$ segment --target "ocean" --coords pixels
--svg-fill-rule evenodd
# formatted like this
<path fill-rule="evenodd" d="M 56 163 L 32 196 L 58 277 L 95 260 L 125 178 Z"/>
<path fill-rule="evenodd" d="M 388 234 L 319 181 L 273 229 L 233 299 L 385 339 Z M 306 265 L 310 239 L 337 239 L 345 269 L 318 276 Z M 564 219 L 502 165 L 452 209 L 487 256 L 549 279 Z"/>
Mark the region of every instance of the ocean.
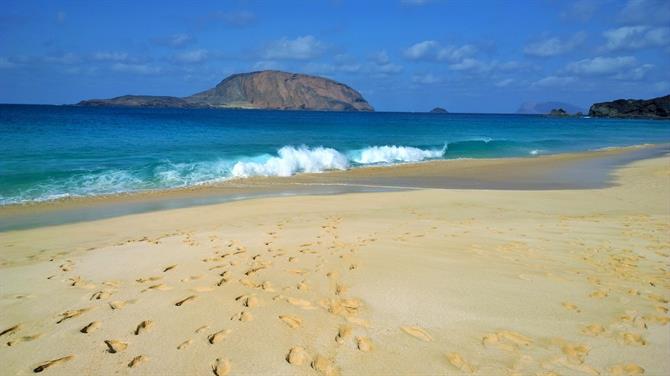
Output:
<path fill-rule="evenodd" d="M 318 172 L 442 159 L 524 157 L 532 158 L 543 155 L 652 143 L 670 143 L 670 121 L 579 118 L 556 118 L 538 115 L 484 114 L 374 113 L 355 113 L 187 109 L 92 108 L 67 106 L 0 105 L 0 205 L 50 200 L 68 197 L 101 195 L 185 187 L 256 176 L 287 176 L 308 172 Z"/>

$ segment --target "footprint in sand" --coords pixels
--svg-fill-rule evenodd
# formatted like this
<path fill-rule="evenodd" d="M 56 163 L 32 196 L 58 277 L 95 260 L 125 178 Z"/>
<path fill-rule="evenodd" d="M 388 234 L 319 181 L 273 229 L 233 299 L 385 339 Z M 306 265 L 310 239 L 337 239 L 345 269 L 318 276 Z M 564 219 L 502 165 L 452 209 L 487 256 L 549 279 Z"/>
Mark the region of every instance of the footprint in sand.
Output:
<path fill-rule="evenodd" d="M 93 309 L 92 307 L 87 307 L 89 308 L 84 308 L 76 310 L 69 310 L 60 314 L 61 318 L 57 323 L 58 324 L 59 324 L 66 320 L 77 317 Z"/>
<path fill-rule="evenodd" d="M 154 325 L 153 321 L 149 320 L 146 320 L 139 323 L 134 332 L 135 335 L 139 335 L 143 332 L 150 330 L 153 326 Z"/>
<path fill-rule="evenodd" d="M 602 325 L 598 324 L 593 324 L 587 326 L 583 328 L 581 332 L 586 335 L 593 336 L 597 336 L 604 333 L 605 329 Z"/>
<path fill-rule="evenodd" d="M 257 297 L 253 296 L 241 295 L 243 296 L 239 296 L 234 300 L 238 301 L 242 301 L 243 306 L 250 308 L 257 307 L 260 303 L 259 299 Z"/>
<path fill-rule="evenodd" d="M 106 340 L 104 341 L 108 348 L 108 352 L 111 353 L 116 353 L 121 352 L 127 349 L 128 345 L 127 343 L 116 340 Z"/>
<path fill-rule="evenodd" d="M 628 345 L 643 346 L 647 345 L 645 340 L 641 335 L 633 333 L 626 332 L 624 333 L 620 333 L 619 336 L 619 342 Z"/>
<path fill-rule="evenodd" d="M 423 329 L 417 326 L 402 326 L 401 330 L 410 335 L 414 337 L 422 340 L 427 342 L 432 341 L 432 338 L 429 333 L 428 333 Z"/>
<path fill-rule="evenodd" d="M 614 376 L 622 376 L 641 375 L 645 373 L 645 369 L 638 365 L 633 363 L 626 364 L 620 364 L 614 365 L 608 368 L 609 373 Z"/>
<path fill-rule="evenodd" d="M 149 358 L 143 355 L 140 355 L 135 357 L 128 363 L 128 367 L 130 368 L 133 368 L 149 360 Z"/>
<path fill-rule="evenodd" d="M 289 297 L 286 299 L 288 303 L 301 308 L 306 309 L 311 309 L 313 308 L 312 303 L 306 300 L 297 298 Z"/>
<path fill-rule="evenodd" d="M 337 336 L 335 337 L 335 341 L 339 344 L 343 344 L 346 337 L 350 336 L 353 329 L 349 326 L 345 325 L 344 326 L 339 327 Z"/>
<path fill-rule="evenodd" d="M 69 355 L 67 356 L 52 360 L 46 362 L 33 369 L 34 374 L 35 373 L 39 373 L 51 367 L 61 365 L 73 359 L 74 359 L 74 355 Z"/>
<path fill-rule="evenodd" d="M 154 291 L 166 291 L 171 289 L 171 288 L 163 284 L 156 284 L 154 285 L 148 286 L 148 287 L 142 290 L 141 291 L 141 292 Z"/>
<path fill-rule="evenodd" d="M 0 336 L 3 336 L 7 334 L 11 334 L 10 335 L 22 329 L 22 324 L 17 324 L 13 326 L 6 329 L 1 332 L 0 331 Z"/>
<path fill-rule="evenodd" d="M 214 344 L 224 339 L 227 335 L 231 333 L 231 329 L 226 329 L 219 331 L 208 336 L 208 340 L 210 344 Z"/>
<path fill-rule="evenodd" d="M 472 373 L 477 369 L 464 359 L 460 354 L 453 352 L 446 354 L 447 359 L 450 364 L 454 367 L 466 373 Z"/>
<path fill-rule="evenodd" d="M 6 343 L 7 346 L 14 346 L 19 343 L 32 341 L 41 337 L 43 335 L 41 334 L 37 334 L 33 335 L 20 337 Z"/>
<path fill-rule="evenodd" d="M 141 283 L 149 282 L 149 281 L 153 282 L 159 280 L 163 278 L 162 276 L 151 276 L 144 278 L 144 277 L 136 279 L 136 282 Z"/>
<path fill-rule="evenodd" d="M 91 295 L 91 296 L 89 300 L 103 300 L 108 298 L 111 296 L 111 292 L 103 290 L 99 291 L 98 291 Z"/>
<path fill-rule="evenodd" d="M 311 367 L 316 371 L 326 376 L 334 376 L 338 374 L 338 371 L 331 360 L 325 357 L 320 355 L 316 355 L 311 363 Z"/>
<path fill-rule="evenodd" d="M 128 304 L 131 303 L 131 304 L 136 302 L 136 300 L 130 300 L 126 301 L 114 301 L 109 303 L 110 308 L 113 310 L 119 310 L 123 308 Z"/>
<path fill-rule="evenodd" d="M 93 321 L 81 329 L 80 332 L 86 334 L 91 333 L 100 328 L 102 324 L 100 321 Z"/>
<path fill-rule="evenodd" d="M 231 320 L 235 321 L 248 322 L 253 320 L 253 315 L 249 312 L 243 311 L 241 312 L 236 314 L 231 317 Z"/>
<path fill-rule="evenodd" d="M 198 334 L 204 331 L 210 327 L 207 325 L 203 325 L 205 326 L 202 326 L 198 328 L 194 331 L 197 335 Z"/>
<path fill-rule="evenodd" d="M 191 345 L 193 341 L 190 339 L 183 342 L 177 346 L 177 349 L 180 350 L 184 349 Z"/>
<path fill-rule="evenodd" d="M 568 343 L 561 346 L 561 350 L 567 357 L 569 361 L 573 363 L 580 364 L 584 363 L 584 361 L 590 350 L 588 346 L 580 344 L 572 344 Z"/>
<path fill-rule="evenodd" d="M 168 266 L 163 269 L 163 272 L 166 272 L 174 269 L 175 267 L 176 269 L 177 264 L 173 264 Z"/>
<path fill-rule="evenodd" d="M 357 347 L 360 351 L 367 352 L 368 352 L 372 351 L 373 345 L 372 347 L 372 342 L 370 338 L 364 337 L 356 337 L 356 341 Z"/>
<path fill-rule="evenodd" d="M 561 304 L 565 309 L 577 312 L 578 313 L 582 312 L 581 311 L 575 304 L 567 302 L 562 302 Z"/>
<path fill-rule="evenodd" d="M 230 373 L 231 369 L 231 365 L 229 360 L 227 359 L 221 359 L 217 358 L 212 368 L 212 372 L 217 376 L 226 376 Z"/>
<path fill-rule="evenodd" d="M 279 318 L 281 320 L 292 329 L 299 328 L 302 324 L 302 319 L 296 316 L 280 315 Z"/>
<path fill-rule="evenodd" d="M 309 356 L 303 347 L 292 347 L 286 357 L 287 362 L 293 365 L 300 366 L 304 364 L 309 360 Z"/>
<path fill-rule="evenodd" d="M 191 302 L 196 299 L 196 297 L 195 295 L 191 295 L 175 303 L 175 306 L 179 307 L 187 303 Z"/>

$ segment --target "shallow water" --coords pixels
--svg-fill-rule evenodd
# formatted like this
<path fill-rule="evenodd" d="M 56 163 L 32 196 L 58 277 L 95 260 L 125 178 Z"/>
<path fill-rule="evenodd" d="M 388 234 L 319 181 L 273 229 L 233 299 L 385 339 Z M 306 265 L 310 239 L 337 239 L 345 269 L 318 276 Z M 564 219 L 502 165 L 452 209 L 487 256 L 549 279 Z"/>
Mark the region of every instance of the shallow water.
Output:
<path fill-rule="evenodd" d="M 0 205 L 77 196 L 91 196 L 190 186 L 252 176 L 287 176 L 299 173 L 347 169 L 370 165 L 415 162 L 434 159 L 522 157 L 649 143 L 670 142 L 670 123 L 665 121 L 568 118 L 552 118 L 544 116 L 480 114 L 360 113 L 171 109 L 92 108 L 61 106 L 0 105 Z"/>

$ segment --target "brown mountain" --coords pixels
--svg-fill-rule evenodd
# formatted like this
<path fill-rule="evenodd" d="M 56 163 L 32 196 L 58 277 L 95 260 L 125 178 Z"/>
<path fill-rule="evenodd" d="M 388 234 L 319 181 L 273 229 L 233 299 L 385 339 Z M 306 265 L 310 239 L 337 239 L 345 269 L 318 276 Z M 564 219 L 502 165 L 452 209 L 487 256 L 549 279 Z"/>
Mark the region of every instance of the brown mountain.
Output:
<path fill-rule="evenodd" d="M 259 109 L 333 111 L 375 111 L 357 91 L 348 86 L 326 78 L 278 71 L 260 71 L 232 75 L 223 80 L 214 88 L 183 98 L 159 96 L 134 96 L 130 95 L 108 99 L 97 99 L 81 101 L 77 105 L 86 106 L 164 107 L 221 108 L 236 108 Z"/>
<path fill-rule="evenodd" d="M 594 103 L 589 110 L 589 115 L 595 117 L 637 118 L 657 118 L 670 119 L 670 95 L 665 96 L 647 100 L 635 99 L 620 99 L 609 102 Z"/>

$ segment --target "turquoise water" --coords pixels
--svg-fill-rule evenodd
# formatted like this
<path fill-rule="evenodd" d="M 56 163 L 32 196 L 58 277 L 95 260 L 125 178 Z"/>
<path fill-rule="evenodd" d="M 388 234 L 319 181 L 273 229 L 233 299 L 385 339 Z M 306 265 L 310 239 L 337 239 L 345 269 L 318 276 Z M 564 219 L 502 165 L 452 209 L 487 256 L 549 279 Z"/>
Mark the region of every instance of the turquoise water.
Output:
<path fill-rule="evenodd" d="M 523 157 L 650 143 L 670 142 L 670 121 L 568 118 L 522 115 L 394 113 L 354 113 L 165 109 L 88 108 L 61 106 L 0 105 L 0 205 L 77 196 L 98 195 L 189 186 L 252 176 L 287 176 L 299 173 L 349 169 L 370 165 L 418 162 L 431 159 Z"/>

